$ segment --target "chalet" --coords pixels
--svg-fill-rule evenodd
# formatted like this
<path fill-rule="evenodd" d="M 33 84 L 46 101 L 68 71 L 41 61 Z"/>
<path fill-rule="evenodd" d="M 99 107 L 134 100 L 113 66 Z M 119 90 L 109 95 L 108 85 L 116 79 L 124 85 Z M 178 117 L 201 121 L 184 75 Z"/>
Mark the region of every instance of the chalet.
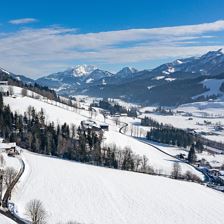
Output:
<path fill-rule="evenodd" d="M 206 146 L 205 150 L 212 154 L 223 154 L 224 152 L 224 151 L 219 149 L 208 146 Z"/>
<path fill-rule="evenodd" d="M 0 143 L 0 149 L 1 151 L 5 151 L 6 152 L 8 156 L 12 156 L 20 154 L 19 153 L 19 151 L 16 147 L 16 143 L 14 142 L 12 143 Z"/>
<path fill-rule="evenodd" d="M 108 125 L 104 123 L 98 124 L 94 121 L 90 120 L 83 120 L 85 121 L 81 121 L 81 127 L 85 130 L 90 129 L 94 131 L 101 131 L 103 130 L 108 131 L 109 129 L 109 125 Z"/>
<path fill-rule="evenodd" d="M 219 177 L 224 175 L 224 171 L 217 169 L 209 169 L 209 175 L 213 176 L 214 177 Z"/>
<path fill-rule="evenodd" d="M 182 160 L 186 158 L 186 155 L 183 153 L 179 153 L 181 154 L 176 155 L 176 158 L 181 159 L 182 159 Z"/>
<path fill-rule="evenodd" d="M 215 127 L 215 131 L 220 131 L 224 130 L 224 128 L 221 126 L 219 125 Z"/>
<path fill-rule="evenodd" d="M 96 127 L 97 126 L 96 122 L 95 122 L 91 120 L 83 120 L 85 121 L 81 121 L 81 127 L 84 129 L 91 129 L 95 126 Z"/>
<path fill-rule="evenodd" d="M 110 125 L 106 124 L 103 123 L 98 126 L 103 130 L 108 131 L 109 130 L 109 126 Z"/>
<path fill-rule="evenodd" d="M 0 85 L 8 85 L 8 81 L 0 81 Z"/>

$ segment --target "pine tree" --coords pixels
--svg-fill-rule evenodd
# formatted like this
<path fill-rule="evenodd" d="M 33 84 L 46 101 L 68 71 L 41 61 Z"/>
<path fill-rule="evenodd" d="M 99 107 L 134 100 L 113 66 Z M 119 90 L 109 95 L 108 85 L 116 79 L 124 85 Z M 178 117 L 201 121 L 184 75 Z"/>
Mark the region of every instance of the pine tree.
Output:
<path fill-rule="evenodd" d="M 3 100 L 2 93 L 0 93 L 0 111 L 4 110 L 3 109 Z"/>
<path fill-rule="evenodd" d="M 189 164 L 190 163 L 194 163 L 196 161 L 197 157 L 196 156 L 194 144 L 192 144 L 192 145 L 189 152 L 188 157 Z"/>
<path fill-rule="evenodd" d="M 204 148 L 203 144 L 199 141 L 197 141 L 195 145 L 196 150 L 201 153 L 202 152 Z"/>

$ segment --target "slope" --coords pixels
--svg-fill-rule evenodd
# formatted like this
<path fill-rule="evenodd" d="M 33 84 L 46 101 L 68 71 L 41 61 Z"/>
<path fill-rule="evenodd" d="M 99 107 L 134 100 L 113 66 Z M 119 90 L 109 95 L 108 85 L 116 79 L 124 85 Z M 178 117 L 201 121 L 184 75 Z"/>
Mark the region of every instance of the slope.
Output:
<path fill-rule="evenodd" d="M 201 185 L 187 182 L 177 181 L 166 178 L 104 168 L 36 155 L 29 152 L 23 152 L 23 156 L 26 162 L 26 172 L 17 188 L 17 191 L 12 200 L 16 204 L 19 215 L 24 216 L 24 206 L 31 199 L 36 198 L 41 200 L 48 211 L 48 224 L 54 224 L 60 221 L 76 220 L 82 223 L 90 224 L 145 224 L 152 223 L 157 224 L 166 222 L 168 224 L 178 223 L 187 224 L 211 224 L 209 223 L 220 224 L 223 222 L 224 202 L 222 193 L 214 191 Z"/>
<path fill-rule="evenodd" d="M 8 97 L 4 97 L 4 103 L 9 104 L 12 110 L 18 112 L 19 114 L 23 114 L 31 104 L 38 112 L 43 108 L 47 121 L 54 121 L 56 125 L 57 123 L 62 124 L 65 122 L 68 124 L 74 124 L 78 127 L 83 119 L 84 120 L 89 119 L 89 112 L 85 110 L 79 110 L 79 113 L 76 112 L 69 107 L 65 105 L 62 107 L 56 106 L 57 102 L 51 101 L 52 104 L 39 100 L 28 97 L 20 97 L 14 98 Z M 114 124 L 111 120 L 108 120 L 109 124 L 110 124 L 109 131 L 105 133 L 105 139 L 103 143 L 107 145 L 115 144 L 119 147 L 123 148 L 128 146 L 137 154 L 142 155 L 146 155 L 149 159 L 149 164 L 153 166 L 153 168 L 157 170 L 161 173 L 168 175 L 172 172 L 173 165 L 177 160 L 165 154 L 146 144 L 142 143 L 135 139 L 129 136 L 122 135 L 119 131 L 119 127 Z M 184 163 L 180 163 L 183 173 L 189 170 L 202 178 L 201 174 L 190 166 Z M 98 114 L 93 120 L 104 121 L 102 115 Z"/>

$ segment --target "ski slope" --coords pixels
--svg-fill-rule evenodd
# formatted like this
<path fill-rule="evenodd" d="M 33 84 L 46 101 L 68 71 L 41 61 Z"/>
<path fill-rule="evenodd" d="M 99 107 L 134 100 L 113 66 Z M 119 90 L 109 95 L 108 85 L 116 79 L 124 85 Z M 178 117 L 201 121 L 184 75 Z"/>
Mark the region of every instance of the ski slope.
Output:
<path fill-rule="evenodd" d="M 145 155 L 149 158 L 149 163 L 154 169 L 163 174 L 168 175 L 172 172 L 173 165 L 177 160 L 165 154 L 146 144 L 140 142 L 136 139 L 119 133 L 119 127 L 116 127 L 114 123 L 113 125 L 111 120 L 108 120 L 109 124 L 110 124 L 109 131 L 104 133 L 106 138 L 102 144 L 108 145 L 115 144 L 120 147 L 123 148 L 129 145 L 133 152 L 140 155 Z M 55 106 L 56 102 L 52 103 L 55 105 L 52 105 L 42 101 L 28 97 L 20 97 L 14 98 L 8 97 L 4 97 L 4 103 L 9 104 L 12 111 L 16 111 L 20 114 L 24 113 L 30 105 L 36 108 L 37 111 L 40 111 L 42 107 L 45 113 L 47 121 L 53 121 L 56 123 L 62 124 L 65 122 L 69 124 L 74 124 L 79 127 L 81 121 L 84 120 L 89 119 L 89 111 L 80 110 L 79 113 L 67 109 L 70 108 L 66 106 L 63 108 Z M 180 163 L 183 174 L 188 170 L 203 178 L 202 174 L 194 169 L 190 166 L 184 163 Z M 102 120 L 102 114 L 100 117 L 99 113 L 94 119 Z M 127 118 L 124 118 L 124 121 L 127 121 Z"/>
<path fill-rule="evenodd" d="M 19 216 L 24 217 L 24 207 L 28 201 L 35 198 L 41 200 L 48 212 L 48 224 L 54 224 L 61 221 L 64 223 L 67 221 L 72 220 L 87 224 L 147 224 L 151 223 L 156 224 L 166 223 L 167 224 L 211 224 L 223 224 L 224 202 L 224 197 L 223 193 L 215 191 L 198 184 L 187 182 L 174 180 L 167 178 L 136 173 L 99 167 L 38 155 L 25 151 L 21 154 L 25 160 L 26 168 L 15 194 L 13 194 L 12 200 L 15 204 Z"/>

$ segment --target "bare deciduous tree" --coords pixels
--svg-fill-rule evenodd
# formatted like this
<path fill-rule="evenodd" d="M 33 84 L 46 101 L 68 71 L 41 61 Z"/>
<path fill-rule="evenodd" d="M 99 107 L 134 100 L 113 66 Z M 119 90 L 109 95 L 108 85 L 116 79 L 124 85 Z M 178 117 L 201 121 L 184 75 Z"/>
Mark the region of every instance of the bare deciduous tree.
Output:
<path fill-rule="evenodd" d="M 179 163 L 177 162 L 176 161 L 173 165 L 173 169 L 171 175 L 174 179 L 179 179 L 181 176 L 181 167 Z"/>
<path fill-rule="evenodd" d="M 191 181 L 201 183 L 202 181 L 198 176 L 189 171 L 187 171 L 184 176 L 184 177 L 187 181 Z"/>
<path fill-rule="evenodd" d="M 8 167 L 5 169 L 4 176 L 4 182 L 7 188 L 9 187 L 15 178 L 17 174 L 16 170 L 12 167 Z"/>
<path fill-rule="evenodd" d="M 9 91 L 9 95 L 11 95 L 11 97 L 14 93 L 14 90 L 12 86 L 9 86 L 8 91 Z"/>
<path fill-rule="evenodd" d="M 21 91 L 21 94 L 23 97 L 27 96 L 27 89 L 23 88 Z"/>
<path fill-rule="evenodd" d="M 142 165 L 141 170 L 142 172 L 146 172 L 147 168 L 148 158 L 144 155 L 143 154 L 142 161 Z"/>
<path fill-rule="evenodd" d="M 5 163 L 5 160 L 2 154 L 0 154 L 0 167 L 4 167 Z"/>
<path fill-rule="evenodd" d="M 120 125 L 120 118 L 118 117 L 114 117 L 113 119 L 116 125 L 116 126 Z"/>
<path fill-rule="evenodd" d="M 26 212 L 26 216 L 30 219 L 32 224 L 45 224 L 46 222 L 47 217 L 47 213 L 41 201 L 36 199 L 32 199 L 34 200 L 29 201 L 26 206 L 25 210 Z"/>
<path fill-rule="evenodd" d="M 100 115 L 101 113 L 104 119 L 104 123 L 106 120 L 107 116 L 107 112 L 104 110 L 100 110 Z"/>

